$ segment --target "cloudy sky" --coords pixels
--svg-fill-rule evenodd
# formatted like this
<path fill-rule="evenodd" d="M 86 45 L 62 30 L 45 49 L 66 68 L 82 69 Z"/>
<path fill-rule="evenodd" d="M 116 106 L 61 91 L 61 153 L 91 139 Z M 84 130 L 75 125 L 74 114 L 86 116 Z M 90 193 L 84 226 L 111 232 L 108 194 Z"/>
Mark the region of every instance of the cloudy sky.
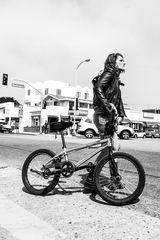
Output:
<path fill-rule="evenodd" d="M 8 73 L 10 78 L 22 79 L 29 82 L 52 80 L 67 82 L 74 86 L 75 70 L 78 64 L 89 57 L 91 61 L 82 65 L 78 70 L 78 83 L 83 86 L 87 86 L 91 87 L 91 80 L 103 67 L 104 62 L 108 54 L 114 52 L 119 52 L 123 53 L 126 63 L 126 73 L 121 76 L 126 85 L 122 90 L 124 102 L 133 106 L 151 106 L 160 107 L 160 17 L 159 13 L 160 5 L 159 0 L 55 0 L 0 0 L 0 74 L 4 73 Z"/>

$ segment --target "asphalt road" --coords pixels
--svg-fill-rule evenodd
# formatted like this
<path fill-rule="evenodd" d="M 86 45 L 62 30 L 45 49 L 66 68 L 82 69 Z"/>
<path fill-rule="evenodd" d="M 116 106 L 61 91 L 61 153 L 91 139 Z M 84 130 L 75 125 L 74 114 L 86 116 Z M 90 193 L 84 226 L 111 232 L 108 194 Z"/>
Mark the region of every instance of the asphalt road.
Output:
<path fill-rule="evenodd" d="M 90 196 L 82 194 L 83 186 L 82 181 L 86 175 L 86 171 L 84 170 L 68 179 L 63 184 L 64 190 L 58 189 L 56 194 L 52 194 L 44 198 L 40 197 L 32 196 L 26 193 L 21 180 L 21 168 L 26 157 L 34 150 L 41 148 L 48 148 L 55 152 L 61 151 L 60 138 L 55 139 L 54 134 L 53 136 L 45 135 L 24 135 L 0 134 L 0 172 L 1 180 L 0 182 L 1 194 L 3 194 L 0 199 L 1 211 L 3 210 L 3 201 L 11 212 L 15 210 L 18 215 L 17 219 L 22 219 L 25 215 L 24 225 L 29 226 L 37 224 L 37 227 L 41 228 L 41 232 L 38 239 L 45 233 L 46 229 L 54 237 L 51 239 L 109 239 L 108 229 L 113 239 L 134 239 L 135 234 L 141 234 L 141 230 L 137 231 L 133 229 L 129 232 L 133 233 L 133 238 L 127 238 L 128 234 L 118 238 L 116 234 L 113 230 L 114 221 L 111 213 L 110 217 L 111 221 L 109 225 L 101 222 L 106 215 L 102 216 L 104 207 L 109 211 L 112 209 L 113 215 L 120 211 L 125 220 L 131 223 L 128 228 L 133 225 L 132 221 L 127 214 L 128 209 L 135 222 L 135 213 L 143 216 L 154 217 L 150 219 L 148 218 L 142 219 L 142 223 L 138 221 L 136 226 L 152 221 L 154 224 L 154 229 L 156 229 L 158 219 L 160 219 L 160 186 L 159 182 L 160 178 L 160 139 L 140 139 L 120 140 L 121 151 L 128 152 L 138 158 L 143 165 L 146 173 L 146 185 L 143 193 L 138 202 L 128 206 L 125 206 L 118 210 L 117 207 L 109 206 L 97 197 Z M 13 217 L 9 215 L 5 223 L 1 224 L 1 217 L 0 220 L 0 239 L 8 240 L 23 239 L 32 239 L 31 235 L 21 233 L 13 232 L 14 226 L 11 227 L 10 221 Z M 79 144 L 84 144 L 91 141 L 80 136 L 74 137 L 66 136 L 67 147 L 72 147 Z M 150 229 L 144 232 L 144 238 L 138 238 L 139 235 L 137 235 L 137 239 L 158 239 L 158 235 L 154 238 L 155 230 Z M 77 154 L 77 153 L 71 155 L 72 161 L 78 161 L 83 155 L 88 154 L 88 149 Z M 128 232 L 125 224 L 119 231 L 123 230 L 122 235 Z M 152 233 L 152 237 L 145 235 L 147 231 Z M 93 231 L 87 229 L 87 227 L 97 229 Z M 115 220 L 120 224 L 119 219 Z M 46 225 L 44 230 L 42 225 Z M 31 232 L 33 237 L 33 228 Z M 33 223 L 29 221 L 32 219 Z M 21 220 L 19 224 L 23 222 Z"/>
<path fill-rule="evenodd" d="M 45 148 L 50 149 L 54 152 L 59 152 L 62 148 L 60 136 L 55 139 L 55 135 L 28 135 L 0 134 L 0 157 L 2 161 L 4 160 L 7 165 L 15 167 L 16 166 L 21 167 L 24 161 L 29 154 L 33 151 L 40 148 Z M 156 177 L 160 177 L 160 139 L 151 139 L 141 139 L 119 140 L 119 142 L 121 147 L 121 151 L 129 152 L 140 160 L 143 165 L 145 169 L 147 174 L 153 175 Z M 96 140 L 94 139 L 89 140 L 80 135 L 76 137 L 66 136 L 67 148 L 87 143 Z M 71 158 L 74 162 L 80 160 L 83 156 L 87 154 L 89 150 L 85 148 L 84 150 L 72 154 Z"/>

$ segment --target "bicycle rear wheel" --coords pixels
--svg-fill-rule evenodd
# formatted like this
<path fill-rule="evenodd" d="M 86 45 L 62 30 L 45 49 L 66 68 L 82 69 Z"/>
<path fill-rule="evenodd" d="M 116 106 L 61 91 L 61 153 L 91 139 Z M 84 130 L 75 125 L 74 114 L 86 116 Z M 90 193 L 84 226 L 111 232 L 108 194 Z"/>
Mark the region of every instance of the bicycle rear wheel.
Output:
<path fill-rule="evenodd" d="M 140 196 L 144 188 L 145 184 L 145 173 L 143 168 L 139 161 L 134 157 L 127 153 L 118 152 L 114 152 L 116 153 L 113 153 L 113 160 L 116 164 L 120 178 L 119 180 L 115 179 L 111 174 L 110 167 L 111 159 L 110 161 L 107 157 L 102 159 L 97 165 L 94 174 L 94 179 L 96 186 L 98 192 L 102 199 L 113 205 L 121 206 L 124 205 L 132 203 L 135 200 Z"/>
<path fill-rule="evenodd" d="M 56 165 L 52 164 L 49 166 L 47 166 L 47 162 L 49 162 L 55 155 L 56 154 L 47 149 L 38 149 L 30 154 L 25 161 L 22 168 L 22 180 L 24 185 L 29 192 L 35 195 L 44 195 L 54 189 L 58 182 L 60 177 L 60 173 L 55 171 L 54 175 L 49 174 L 55 170 L 55 166 Z"/>

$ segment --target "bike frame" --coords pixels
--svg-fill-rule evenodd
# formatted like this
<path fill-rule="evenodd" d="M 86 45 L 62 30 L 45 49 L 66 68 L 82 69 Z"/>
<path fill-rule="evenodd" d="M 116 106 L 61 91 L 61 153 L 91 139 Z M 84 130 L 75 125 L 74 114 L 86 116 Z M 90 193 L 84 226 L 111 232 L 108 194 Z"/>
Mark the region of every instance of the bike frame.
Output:
<path fill-rule="evenodd" d="M 54 156 L 47 164 L 47 165 L 51 163 L 58 158 L 64 157 L 65 159 L 65 161 L 69 161 L 68 156 L 69 153 L 78 151 L 83 149 L 90 148 L 93 146 L 97 146 L 96 148 L 89 156 L 85 157 L 81 160 L 76 163 L 74 163 L 75 169 L 78 170 L 89 167 L 88 166 L 88 165 L 81 167 L 80 166 L 85 163 L 97 154 L 101 152 L 101 151 L 107 147 L 110 148 L 110 152 L 112 148 L 112 138 L 110 137 L 107 138 L 102 140 L 97 140 L 87 144 L 82 145 L 72 148 L 67 149 L 65 141 L 63 132 L 60 132 L 62 141 L 62 148 L 63 150 L 59 153 Z M 101 146 L 98 146 L 99 145 Z"/>

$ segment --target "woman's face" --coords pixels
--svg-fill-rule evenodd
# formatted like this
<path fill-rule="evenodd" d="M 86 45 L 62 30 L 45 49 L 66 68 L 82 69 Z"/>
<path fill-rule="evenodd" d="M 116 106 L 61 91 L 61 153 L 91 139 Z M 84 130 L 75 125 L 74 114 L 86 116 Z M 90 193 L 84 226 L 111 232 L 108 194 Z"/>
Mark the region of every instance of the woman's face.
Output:
<path fill-rule="evenodd" d="M 116 68 L 121 70 L 125 70 L 125 66 L 126 64 L 122 56 L 118 55 L 118 56 L 115 63 Z"/>

